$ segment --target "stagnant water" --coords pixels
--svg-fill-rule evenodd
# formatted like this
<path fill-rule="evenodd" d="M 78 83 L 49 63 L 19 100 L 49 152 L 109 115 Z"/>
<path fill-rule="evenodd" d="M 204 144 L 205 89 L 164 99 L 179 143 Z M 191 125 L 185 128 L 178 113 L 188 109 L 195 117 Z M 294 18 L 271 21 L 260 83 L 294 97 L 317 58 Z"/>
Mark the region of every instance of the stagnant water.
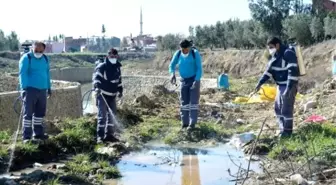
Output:
<path fill-rule="evenodd" d="M 125 155 L 117 165 L 123 176 L 123 179 L 106 181 L 104 184 L 115 185 L 137 185 L 141 184 L 152 185 L 226 185 L 235 184 L 234 179 L 236 178 L 229 175 L 228 169 L 234 176 L 236 174 L 240 164 L 246 169 L 248 162 L 245 158 L 243 153 L 229 145 L 225 144 L 220 146 L 203 148 L 174 148 L 163 145 L 152 145 L 142 151 Z M 256 172 L 259 172 L 258 163 L 252 162 L 250 168 Z"/>
<path fill-rule="evenodd" d="M 128 155 L 123 156 L 121 160 L 117 165 L 123 176 L 121 179 L 115 180 L 108 180 L 103 183 L 106 185 L 137 185 L 141 184 L 152 185 L 235 185 L 234 181 L 235 177 L 230 176 L 228 169 L 235 176 L 239 168 L 237 165 L 241 164 L 243 168 L 247 168 L 248 162 L 244 156 L 243 152 L 228 144 L 225 144 L 218 146 L 202 148 L 197 147 L 185 148 L 173 148 L 165 145 L 155 144 L 152 143 L 139 152 L 134 152 Z M 85 98 L 82 106 L 87 108 L 82 113 L 90 113 L 95 112 L 95 107 L 92 103 L 92 99 Z M 82 84 L 82 94 L 83 94 L 92 88 L 92 84 Z M 252 162 L 250 169 L 256 172 L 260 172 L 257 162 Z"/>

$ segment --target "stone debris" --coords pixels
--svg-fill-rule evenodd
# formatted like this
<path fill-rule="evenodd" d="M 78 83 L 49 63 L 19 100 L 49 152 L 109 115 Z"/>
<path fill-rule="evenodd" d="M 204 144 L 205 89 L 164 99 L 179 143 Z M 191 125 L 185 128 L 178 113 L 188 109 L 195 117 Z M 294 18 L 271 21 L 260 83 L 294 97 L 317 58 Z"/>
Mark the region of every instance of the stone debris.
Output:
<path fill-rule="evenodd" d="M 238 148 L 239 148 L 245 144 L 255 139 L 256 137 L 256 135 L 254 133 L 250 132 L 245 132 L 247 133 L 237 134 L 239 135 L 234 135 L 230 141 L 230 145 L 231 143 L 232 145 L 237 147 Z"/>
<path fill-rule="evenodd" d="M 39 168 L 43 167 L 43 165 L 39 163 L 35 163 L 33 164 L 34 168 Z"/>
<path fill-rule="evenodd" d="M 305 114 L 308 110 L 312 109 L 317 108 L 317 101 L 313 100 L 311 100 L 309 101 L 303 105 L 303 108 Z"/>
<path fill-rule="evenodd" d="M 303 178 L 301 174 L 295 174 L 291 176 L 290 175 L 290 180 L 291 182 L 296 184 L 299 185 L 309 185 L 307 180 Z"/>
<path fill-rule="evenodd" d="M 236 120 L 236 123 L 240 125 L 246 124 L 246 121 L 242 119 L 241 120 L 240 118 Z"/>
<path fill-rule="evenodd" d="M 145 95 L 141 95 L 134 99 L 133 104 L 134 104 L 140 107 L 145 108 L 150 108 L 152 109 L 157 107 L 155 102 L 150 99 Z"/>

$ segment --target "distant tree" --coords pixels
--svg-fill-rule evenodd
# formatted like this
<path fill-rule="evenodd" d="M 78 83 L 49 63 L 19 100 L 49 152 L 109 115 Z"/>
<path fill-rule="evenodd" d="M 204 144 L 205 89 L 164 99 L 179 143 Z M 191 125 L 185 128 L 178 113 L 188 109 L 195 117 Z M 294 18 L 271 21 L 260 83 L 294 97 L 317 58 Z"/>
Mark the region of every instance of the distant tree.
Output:
<path fill-rule="evenodd" d="M 289 15 L 291 8 L 291 4 L 292 0 L 275 0 L 277 1 L 269 0 L 249 0 L 249 7 L 253 18 L 261 23 L 263 27 L 269 34 L 277 36 L 281 36 L 282 34 L 282 21 L 286 19 Z"/>
<path fill-rule="evenodd" d="M 333 27 L 333 19 L 330 17 L 328 16 L 324 18 L 324 34 L 325 38 L 332 38 L 333 36 L 334 28 L 336 27 Z"/>
<path fill-rule="evenodd" d="M 194 30 L 195 30 L 193 26 L 189 26 L 188 31 L 189 31 L 189 35 L 188 39 L 193 40 L 194 42 L 195 38 L 195 34 Z"/>
<path fill-rule="evenodd" d="M 336 18 L 333 18 L 331 22 L 331 27 L 330 25 L 331 29 L 330 27 L 331 32 L 331 36 L 332 38 L 336 38 Z"/>
<path fill-rule="evenodd" d="M 102 26 L 101 32 L 104 36 L 106 32 L 106 30 L 105 25 L 103 23 Z"/>
<path fill-rule="evenodd" d="M 51 41 L 51 36 L 49 34 L 48 41 Z"/>
<path fill-rule="evenodd" d="M 102 40 L 100 47 L 101 49 L 100 50 L 104 52 L 106 51 L 108 46 L 107 47 L 107 43 L 105 37 L 106 29 L 104 24 L 102 24 L 102 31 L 101 29 L 102 34 L 102 38 L 101 42 Z"/>
<path fill-rule="evenodd" d="M 176 34 L 168 34 L 162 37 L 163 38 L 158 38 L 158 42 L 160 46 L 161 51 L 162 50 L 166 50 L 173 51 L 177 49 L 178 49 L 179 44 L 180 40 L 184 37 L 182 35 Z"/>
<path fill-rule="evenodd" d="M 314 16 L 310 25 L 310 29 L 312 36 L 313 37 L 315 41 L 319 41 L 323 40 L 324 34 L 323 23 L 320 18 L 315 16 L 315 18 Z"/>
<path fill-rule="evenodd" d="M 7 49 L 7 40 L 3 31 L 0 29 L 0 51 L 8 50 Z"/>
<path fill-rule="evenodd" d="M 128 46 L 128 42 L 126 37 L 123 37 L 122 40 L 121 47 L 127 47 Z"/>
<path fill-rule="evenodd" d="M 307 45 L 312 43 L 312 35 L 310 31 L 310 27 L 312 19 L 310 15 L 304 14 L 298 14 L 290 17 L 283 21 L 284 29 L 284 33 L 290 38 L 295 38 L 295 40 L 299 43 L 303 45 Z"/>
<path fill-rule="evenodd" d="M 163 36 L 160 35 L 156 37 L 157 42 L 156 42 L 158 50 L 163 51 L 164 49 L 163 42 L 162 44 Z"/>
<path fill-rule="evenodd" d="M 222 48 L 226 49 L 227 45 L 226 30 L 226 24 L 224 23 L 222 23 L 219 21 L 218 20 L 215 26 L 215 31 L 216 37 L 218 40 L 219 47 Z"/>
<path fill-rule="evenodd" d="M 7 36 L 7 43 L 9 47 L 9 50 L 12 51 L 18 51 L 19 49 L 19 45 L 20 43 L 17 35 L 16 32 L 12 31 L 10 34 L 10 35 Z"/>

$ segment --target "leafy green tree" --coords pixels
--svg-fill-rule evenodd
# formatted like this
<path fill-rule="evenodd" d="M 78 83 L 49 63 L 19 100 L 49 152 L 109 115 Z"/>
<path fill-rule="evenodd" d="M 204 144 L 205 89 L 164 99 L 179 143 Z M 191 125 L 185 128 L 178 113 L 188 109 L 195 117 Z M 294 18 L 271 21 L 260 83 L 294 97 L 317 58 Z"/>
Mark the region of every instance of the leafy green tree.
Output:
<path fill-rule="evenodd" d="M 0 32 L 0 51 L 8 50 L 7 49 L 7 40 L 3 31 L 1 29 Z"/>
<path fill-rule="evenodd" d="M 313 18 L 309 15 L 305 14 L 298 14 L 290 17 L 283 21 L 284 29 L 285 34 L 290 38 L 295 38 L 295 40 L 299 43 L 303 45 L 307 45 L 312 43 L 312 35 L 310 31 L 310 27 L 312 19 Z"/>
<path fill-rule="evenodd" d="M 121 47 L 127 47 L 128 46 L 128 42 L 126 37 L 123 37 L 122 40 Z"/>
<path fill-rule="evenodd" d="M 102 26 L 101 32 L 104 36 L 106 32 L 106 30 L 105 25 L 103 23 Z"/>
<path fill-rule="evenodd" d="M 19 49 L 19 47 L 20 43 L 17 35 L 13 30 L 10 34 L 10 35 L 7 36 L 7 43 L 10 51 L 18 51 Z"/>
<path fill-rule="evenodd" d="M 215 31 L 216 37 L 218 40 L 219 47 L 222 48 L 226 49 L 227 47 L 226 29 L 226 24 L 224 23 L 222 23 L 219 21 L 218 20 L 215 26 Z"/>
<path fill-rule="evenodd" d="M 335 27 L 333 27 L 333 19 L 330 17 L 328 16 L 324 18 L 324 34 L 325 38 L 332 38 L 333 34 L 333 29 L 334 31 Z"/>
<path fill-rule="evenodd" d="M 189 26 L 188 31 L 189 31 L 189 35 L 188 39 L 193 40 L 194 42 L 195 38 L 195 30 L 193 26 Z"/>
<path fill-rule="evenodd" d="M 324 33 L 323 24 L 323 23 L 320 18 L 315 16 L 315 18 L 314 16 L 310 25 L 310 29 L 312 36 L 313 37 L 315 41 L 319 41 L 323 40 Z"/>
<path fill-rule="evenodd" d="M 286 19 L 289 15 L 291 8 L 291 0 L 275 0 L 277 1 L 271 0 L 249 0 L 249 7 L 253 18 L 261 23 L 263 27 L 268 33 L 273 35 L 276 36 L 282 36 L 282 21 Z"/>

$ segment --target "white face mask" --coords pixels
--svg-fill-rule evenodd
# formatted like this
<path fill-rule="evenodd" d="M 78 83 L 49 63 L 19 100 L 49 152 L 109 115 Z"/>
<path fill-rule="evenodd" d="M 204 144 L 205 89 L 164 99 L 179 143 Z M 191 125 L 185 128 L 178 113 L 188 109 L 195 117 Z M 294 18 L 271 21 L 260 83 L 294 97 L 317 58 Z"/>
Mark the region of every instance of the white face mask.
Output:
<path fill-rule="evenodd" d="M 108 58 L 108 59 L 112 64 L 116 64 L 117 60 L 116 58 Z"/>
<path fill-rule="evenodd" d="M 271 54 L 273 56 L 276 52 L 276 48 L 271 48 L 273 49 L 269 49 L 270 56 Z"/>
<path fill-rule="evenodd" d="M 43 54 L 41 53 L 34 53 L 34 56 L 37 58 L 41 58 Z"/>
<path fill-rule="evenodd" d="M 187 58 L 189 56 L 189 52 L 186 54 L 185 55 L 182 51 L 181 53 L 182 57 Z"/>

